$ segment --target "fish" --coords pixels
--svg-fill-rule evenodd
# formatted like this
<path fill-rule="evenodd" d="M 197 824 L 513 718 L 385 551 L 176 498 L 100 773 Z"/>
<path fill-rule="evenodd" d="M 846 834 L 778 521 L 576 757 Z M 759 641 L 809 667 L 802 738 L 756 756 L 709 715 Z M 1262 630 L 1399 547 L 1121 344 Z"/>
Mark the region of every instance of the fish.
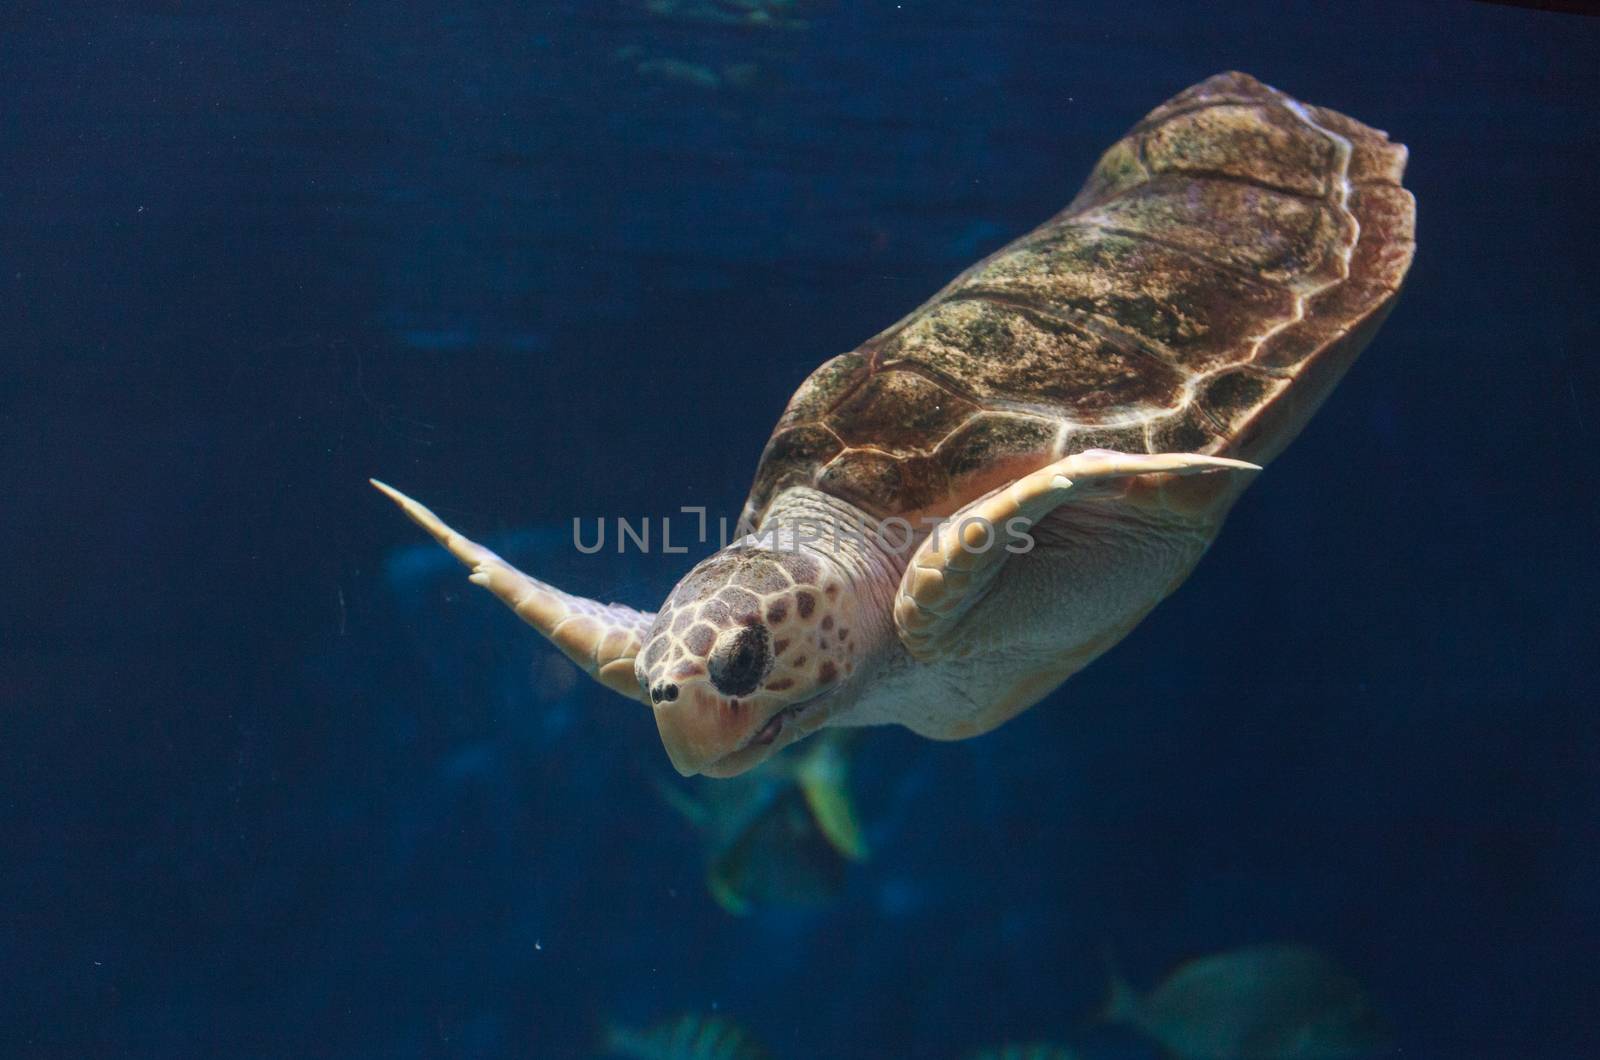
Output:
<path fill-rule="evenodd" d="M 723 909 L 733 915 L 745 915 L 760 905 L 817 905 L 839 893 L 848 863 L 867 860 L 868 846 L 848 786 L 849 754 L 860 730 L 835 730 L 816 739 L 803 755 L 779 757 L 747 775 L 730 780 L 698 781 L 693 792 L 676 783 L 657 782 L 661 796 L 703 834 L 708 850 L 706 877 L 708 891 Z"/>
<path fill-rule="evenodd" d="M 652 16 L 681 22 L 712 25 L 791 29 L 806 29 L 807 21 L 794 16 L 795 0 L 646 0 L 642 8 Z"/>
<path fill-rule="evenodd" d="M 764 71 L 759 64 L 752 62 L 740 62 L 724 65 L 719 71 L 706 64 L 695 63 L 667 56 L 650 57 L 639 45 L 627 45 L 616 49 L 611 53 L 614 62 L 630 64 L 640 78 L 681 84 L 712 91 L 726 87 L 736 90 L 747 90 L 760 86 Z"/>
<path fill-rule="evenodd" d="M 1320 951 L 1295 944 L 1265 944 L 1198 958 L 1180 965 L 1143 998 L 1124 980 L 1114 974 L 1104 1016 L 1108 1022 L 1130 1025 L 1175 1056 L 1189 1060 L 1303 1060 L 1364 1057 L 1385 1046 L 1388 1036 L 1361 984 Z"/>
<path fill-rule="evenodd" d="M 639 63 L 635 71 L 642 77 L 690 85 L 695 87 L 714 90 L 721 86 L 723 80 L 716 72 L 707 66 L 672 58 L 653 58 Z"/>
<path fill-rule="evenodd" d="M 1079 1054 L 1063 1046 L 1041 1042 L 1030 1043 L 1010 1043 L 969 1054 L 968 1060 L 1079 1060 Z"/>
<path fill-rule="evenodd" d="M 685 1014 L 665 1019 L 642 1029 L 611 1027 L 605 1034 L 603 1049 L 607 1055 L 626 1057 L 632 1060 L 771 1060 L 772 1054 L 739 1024 L 721 1017 Z"/>

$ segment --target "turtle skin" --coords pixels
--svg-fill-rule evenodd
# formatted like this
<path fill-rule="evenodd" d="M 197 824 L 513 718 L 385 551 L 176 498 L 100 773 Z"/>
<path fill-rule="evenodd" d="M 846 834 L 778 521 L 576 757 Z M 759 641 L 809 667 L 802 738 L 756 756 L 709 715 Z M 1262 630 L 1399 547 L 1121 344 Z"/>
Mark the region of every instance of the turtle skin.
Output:
<path fill-rule="evenodd" d="M 1382 322 L 1409 267 L 1414 248 L 1415 200 L 1399 185 L 1408 153 L 1382 133 L 1325 108 L 1302 104 L 1240 72 L 1209 77 L 1155 109 L 1106 152 L 1067 209 L 960 274 L 922 306 L 855 350 L 827 361 L 803 382 L 785 409 L 763 453 L 740 523 L 755 530 L 779 492 L 805 485 L 843 499 L 876 518 L 944 516 L 1002 484 L 1070 454 L 1097 447 L 1132 453 L 1193 452 L 1265 463 L 1292 440 Z"/>

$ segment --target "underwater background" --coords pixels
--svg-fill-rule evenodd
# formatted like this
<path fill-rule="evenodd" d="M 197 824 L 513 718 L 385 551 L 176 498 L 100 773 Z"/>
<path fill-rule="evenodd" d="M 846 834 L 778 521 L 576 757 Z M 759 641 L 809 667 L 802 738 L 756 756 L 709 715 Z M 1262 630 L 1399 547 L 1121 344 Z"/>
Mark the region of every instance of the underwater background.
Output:
<path fill-rule="evenodd" d="M 1475 3 L 827 2 L 161 2 L 5 4 L 0 32 L 0 1052 L 9 1056 L 594 1056 L 606 1030 L 693 1012 L 735 1020 L 779 1057 L 946 1057 L 1010 1040 L 1059 1040 L 1087 1058 L 1157 1056 L 1146 1038 L 1096 1021 L 1114 968 L 1145 989 L 1186 958 L 1272 941 L 1316 946 L 1360 979 L 1406 1058 L 1600 1056 L 1600 298 L 1600 19 Z M 772 423 L 804 375 L 897 319 L 964 267 L 1066 205 L 1102 149 L 1182 87 L 1234 67 L 1386 131 L 1410 147 L 1419 253 L 1391 319 L 1298 441 L 1259 478 L 1194 576 L 1117 649 L 997 733 L 953 745 L 875 729 L 850 746 L 849 782 L 866 849 L 735 915 L 707 888 L 708 835 L 663 790 L 680 790 L 645 710 L 584 680 L 365 484 L 381 476 L 563 588 L 652 609 L 697 556 L 576 553 L 571 518 L 662 517 L 690 504 L 735 517 Z"/>

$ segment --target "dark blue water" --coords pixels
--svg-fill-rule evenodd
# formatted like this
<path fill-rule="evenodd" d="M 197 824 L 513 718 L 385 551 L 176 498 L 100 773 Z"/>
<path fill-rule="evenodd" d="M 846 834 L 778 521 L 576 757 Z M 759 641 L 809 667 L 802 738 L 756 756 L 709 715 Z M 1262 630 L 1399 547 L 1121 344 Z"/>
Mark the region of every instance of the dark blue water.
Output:
<path fill-rule="evenodd" d="M 1600 1052 L 1600 621 L 1600 368 L 1600 21 L 1470 3 L 802 2 L 803 31 L 671 22 L 626 2 L 8 4 L 0 22 L 0 1043 L 18 1056 L 587 1056 L 603 1023 L 717 1009 L 791 1057 L 940 1057 L 1010 1037 L 1076 1040 L 1091 1057 L 1154 1055 L 1133 1037 L 1086 1026 L 1106 990 L 1105 952 L 1145 985 L 1183 957 L 1282 938 L 1324 947 L 1369 985 L 1407 1057 L 1582 1057 Z M 588 684 L 564 687 L 546 649 L 434 552 L 364 481 L 383 476 L 566 587 L 652 608 L 694 556 L 578 557 L 564 542 L 571 516 L 660 515 L 692 503 L 735 514 L 776 413 L 812 366 L 888 325 L 964 266 L 1063 206 L 1101 150 L 1158 101 L 1228 67 L 1386 129 L 1411 148 L 1420 250 L 1392 319 L 1300 440 L 1258 481 L 1193 579 L 1120 647 L 1017 722 L 974 742 L 938 745 L 886 730 L 863 746 L 856 786 L 874 850 L 831 905 L 729 918 L 704 892 L 700 842 L 651 787 L 668 766 L 645 710 Z M 719 86 L 637 71 L 655 58 L 704 66 Z"/>

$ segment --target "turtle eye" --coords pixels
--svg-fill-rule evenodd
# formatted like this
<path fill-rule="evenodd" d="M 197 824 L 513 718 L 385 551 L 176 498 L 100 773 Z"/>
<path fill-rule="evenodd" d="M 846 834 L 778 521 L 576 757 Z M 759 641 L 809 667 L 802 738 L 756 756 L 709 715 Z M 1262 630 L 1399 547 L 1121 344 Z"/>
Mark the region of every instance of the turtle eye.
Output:
<path fill-rule="evenodd" d="M 770 665 L 769 638 L 765 627 L 758 624 L 745 627 L 721 637 L 707 662 L 708 673 L 714 687 L 725 696 L 744 696 L 755 690 Z"/>

